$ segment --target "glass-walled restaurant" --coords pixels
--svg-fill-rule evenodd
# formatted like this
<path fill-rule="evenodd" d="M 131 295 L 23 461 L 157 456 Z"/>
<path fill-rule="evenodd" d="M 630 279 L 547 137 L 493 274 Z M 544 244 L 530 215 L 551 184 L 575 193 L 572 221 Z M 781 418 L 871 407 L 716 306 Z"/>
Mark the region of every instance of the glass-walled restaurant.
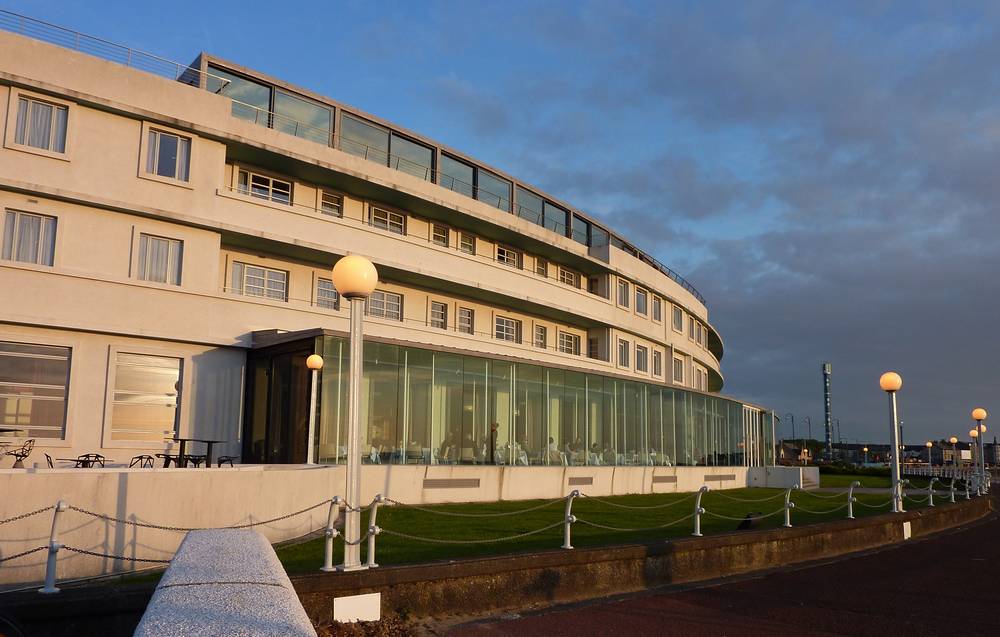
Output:
<path fill-rule="evenodd" d="M 361 409 L 363 462 L 386 464 L 493 464 L 515 466 L 559 465 L 756 466 L 773 464 L 773 414 L 737 401 L 656 384 L 529 364 L 371 341 L 365 341 Z M 325 358 L 320 372 L 314 456 L 319 463 L 345 463 L 347 440 L 348 341 L 343 338 L 328 335 L 254 352 L 250 357 L 244 462 L 301 462 L 305 461 L 308 421 L 309 374 L 304 358 L 315 351 Z"/>

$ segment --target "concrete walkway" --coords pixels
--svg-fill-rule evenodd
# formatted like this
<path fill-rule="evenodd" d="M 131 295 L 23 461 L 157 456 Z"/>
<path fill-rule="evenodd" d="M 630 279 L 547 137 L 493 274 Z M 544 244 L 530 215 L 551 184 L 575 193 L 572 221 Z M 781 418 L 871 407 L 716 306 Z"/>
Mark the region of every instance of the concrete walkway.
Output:
<path fill-rule="evenodd" d="M 562 635 L 683 635 L 687 636 L 744 635 L 763 636 L 832 635 L 886 637 L 893 635 L 1000 635 L 995 612 L 1000 606 L 1000 589 L 995 582 L 995 566 L 1000 563 L 1000 519 L 995 513 L 982 521 L 933 537 L 819 565 L 786 569 L 725 584 L 668 592 L 652 592 L 615 600 L 558 607 L 516 619 L 487 621 L 455 627 L 446 634 L 459 636 L 514 635 L 520 637 Z"/>

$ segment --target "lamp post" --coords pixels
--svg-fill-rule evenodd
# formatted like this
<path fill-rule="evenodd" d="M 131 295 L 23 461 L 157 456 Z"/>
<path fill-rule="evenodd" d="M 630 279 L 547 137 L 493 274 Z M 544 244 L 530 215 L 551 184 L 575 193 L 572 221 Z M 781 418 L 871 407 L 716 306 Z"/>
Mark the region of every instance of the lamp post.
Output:
<path fill-rule="evenodd" d="M 952 455 L 953 463 L 953 467 L 957 469 L 959 465 L 957 455 L 957 447 L 958 437 L 952 436 L 949 440 L 953 447 L 953 457 Z"/>
<path fill-rule="evenodd" d="M 865 446 L 864 448 L 863 446 L 864 460 L 864 464 L 867 465 L 868 461 L 868 455 L 867 455 L 869 450 L 867 446 Z"/>
<path fill-rule="evenodd" d="M 975 478 L 977 495 L 982 495 L 983 491 L 981 481 L 981 476 L 979 470 L 979 454 L 978 441 L 979 433 L 978 429 L 975 428 L 968 431 L 972 441 L 971 447 L 973 448 L 974 454 L 973 462 L 974 468 L 973 474 Z"/>
<path fill-rule="evenodd" d="M 346 488 L 347 505 L 344 529 L 344 560 L 341 570 L 346 571 L 363 569 L 360 559 L 361 457 L 360 398 L 363 364 L 363 323 L 365 299 L 372 293 L 378 282 L 378 274 L 375 267 L 369 260 L 357 255 L 350 255 L 340 259 L 335 265 L 332 272 L 332 281 L 339 294 L 348 299 L 350 306 L 348 437 Z"/>
<path fill-rule="evenodd" d="M 308 425 L 308 431 L 307 464 L 314 464 L 315 432 L 317 401 L 318 372 L 322 369 L 324 361 L 320 355 L 316 354 L 312 354 L 306 360 L 306 367 L 311 370 L 311 386 L 310 411 Z"/>
<path fill-rule="evenodd" d="M 932 451 L 933 443 L 930 441 L 926 441 L 925 445 L 928 451 L 928 469 L 932 469 Z"/>
<path fill-rule="evenodd" d="M 896 399 L 896 392 L 902 387 L 902 380 L 899 374 L 895 372 L 886 372 L 879 379 L 880 388 L 888 394 L 890 406 L 890 448 L 892 452 L 890 463 L 892 484 L 893 512 L 903 512 L 902 492 L 900 478 L 900 469 L 899 454 L 900 450 L 897 406 Z"/>
<path fill-rule="evenodd" d="M 987 417 L 988 413 L 984 408 L 978 407 L 973 410 L 971 414 L 972 419 L 976 421 L 977 425 L 976 429 L 977 431 L 978 446 L 980 462 L 980 472 L 982 487 L 984 491 L 988 491 L 990 486 L 987 478 L 985 462 L 984 445 L 984 435 L 987 429 L 983 422 Z"/>
<path fill-rule="evenodd" d="M 807 416 L 803 419 L 806 421 L 808 430 L 808 440 L 810 441 L 812 440 L 811 433 L 811 417 Z M 808 448 L 806 447 L 806 443 L 807 442 L 803 441 L 803 448 L 807 450 L 806 457 L 806 464 L 808 464 L 808 460 L 811 454 L 808 452 Z"/>

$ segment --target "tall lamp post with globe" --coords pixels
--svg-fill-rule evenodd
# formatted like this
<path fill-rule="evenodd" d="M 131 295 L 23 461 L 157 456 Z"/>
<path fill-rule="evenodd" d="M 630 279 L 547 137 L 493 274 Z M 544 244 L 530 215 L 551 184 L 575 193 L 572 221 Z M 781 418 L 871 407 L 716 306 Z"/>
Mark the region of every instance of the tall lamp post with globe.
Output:
<path fill-rule="evenodd" d="M 311 372 L 310 414 L 308 419 L 307 464 L 313 464 L 315 459 L 315 438 L 316 422 L 318 373 L 322 369 L 324 361 L 320 355 L 313 354 L 306 358 L 306 366 Z"/>
<path fill-rule="evenodd" d="M 984 435 L 987 429 L 983 422 L 987 417 L 988 413 L 984 408 L 978 407 L 971 412 L 972 419 L 976 421 L 977 440 L 979 455 L 981 485 L 984 492 L 988 492 L 990 486 L 986 471 L 984 448 Z"/>
<path fill-rule="evenodd" d="M 952 462 L 953 467 L 957 470 L 960 464 L 958 460 L 957 451 L 957 447 L 958 437 L 953 436 L 948 440 L 952 445 L 953 449 Z"/>
<path fill-rule="evenodd" d="M 337 292 L 349 301 L 350 311 L 348 432 L 346 486 L 347 509 L 345 514 L 344 537 L 345 541 L 343 571 L 359 570 L 364 568 L 360 560 L 360 537 L 361 461 L 360 396 L 363 365 L 363 323 L 365 300 L 374 290 L 378 282 L 378 273 L 374 265 L 367 259 L 358 255 L 350 255 L 340 259 L 335 265 L 332 272 L 332 281 Z"/>
<path fill-rule="evenodd" d="M 933 443 L 930 441 L 926 441 L 925 445 L 928 451 L 928 469 L 932 468 L 932 451 Z"/>
<path fill-rule="evenodd" d="M 978 443 L 979 433 L 978 428 L 973 428 L 968 432 L 972 441 L 971 446 L 974 453 L 973 471 L 972 472 L 974 479 L 977 495 L 982 495 L 983 491 L 982 486 L 981 477 L 979 469 L 979 441 Z"/>
<path fill-rule="evenodd" d="M 880 388 L 888 394 L 890 406 L 890 434 L 889 438 L 891 455 L 890 462 L 892 486 L 892 512 L 903 512 L 902 491 L 899 456 L 900 452 L 898 416 L 896 398 L 896 392 L 902 387 L 902 379 L 898 373 L 889 371 L 883 374 L 879 379 Z"/>

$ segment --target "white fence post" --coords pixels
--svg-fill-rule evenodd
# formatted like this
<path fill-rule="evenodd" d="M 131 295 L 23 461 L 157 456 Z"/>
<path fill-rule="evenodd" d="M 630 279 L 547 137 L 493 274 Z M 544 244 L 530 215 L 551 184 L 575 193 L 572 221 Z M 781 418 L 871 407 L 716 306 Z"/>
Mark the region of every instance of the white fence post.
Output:
<path fill-rule="evenodd" d="M 849 486 L 847 506 L 847 519 L 854 519 L 853 510 L 853 505 L 857 499 L 853 495 L 853 491 L 855 487 L 860 487 L 861 483 L 858 481 L 853 481 Z"/>
<path fill-rule="evenodd" d="M 934 507 L 934 483 L 938 481 L 936 477 L 931 477 L 928 488 L 929 500 L 929 507 Z"/>
<path fill-rule="evenodd" d="M 382 494 L 377 494 L 372 502 L 369 521 L 368 530 L 369 535 L 368 540 L 367 568 L 375 568 L 379 566 L 375 561 L 376 537 L 382 530 L 376 525 L 377 513 L 380 504 L 385 501 Z"/>
<path fill-rule="evenodd" d="M 952 476 L 949 487 L 950 493 L 950 502 L 953 503 L 955 502 L 955 478 Z"/>
<path fill-rule="evenodd" d="M 52 594 L 57 593 L 61 590 L 55 586 L 56 578 L 56 570 L 58 551 L 63 545 L 57 541 L 57 537 L 59 514 L 67 510 L 69 506 L 63 500 L 59 500 L 54 508 L 53 517 L 48 549 L 44 587 L 38 590 L 39 593 L 46 594 Z"/>
<path fill-rule="evenodd" d="M 700 537 L 702 536 L 701 529 L 701 515 L 705 513 L 705 509 L 701 507 L 702 494 L 710 490 L 709 486 L 705 485 L 699 489 L 696 498 L 694 512 L 694 529 L 693 536 Z"/>
<path fill-rule="evenodd" d="M 338 535 L 338 531 L 334 528 L 334 524 L 339 514 L 339 510 L 342 500 L 339 496 L 334 496 L 331 500 L 328 515 L 328 520 L 325 532 L 325 543 L 324 564 L 320 570 L 326 572 L 331 572 L 337 570 L 333 565 L 333 546 L 334 538 Z"/>
<path fill-rule="evenodd" d="M 796 484 L 786 489 L 784 500 L 784 527 L 788 528 L 792 527 L 790 516 L 791 509 L 795 507 L 794 503 L 790 502 L 790 495 L 792 490 L 797 490 L 800 488 L 798 484 Z"/>
<path fill-rule="evenodd" d="M 574 490 L 568 496 L 565 510 L 564 523 L 564 542 L 561 548 L 566 549 L 572 549 L 574 548 L 571 543 L 571 525 L 576 522 L 576 517 L 572 515 L 571 511 L 573 502 L 575 498 L 580 496 L 579 490 Z"/>

